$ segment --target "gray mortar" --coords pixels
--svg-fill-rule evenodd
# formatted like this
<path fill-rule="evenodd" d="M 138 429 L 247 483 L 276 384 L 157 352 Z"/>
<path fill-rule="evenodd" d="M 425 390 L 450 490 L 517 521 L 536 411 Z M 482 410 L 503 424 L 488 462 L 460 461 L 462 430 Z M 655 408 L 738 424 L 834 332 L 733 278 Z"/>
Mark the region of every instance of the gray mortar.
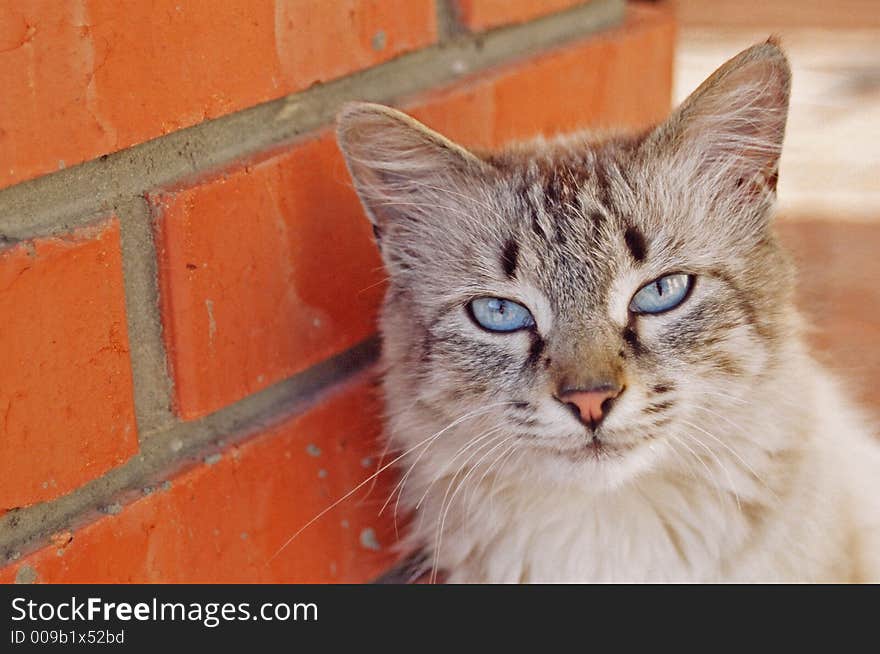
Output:
<path fill-rule="evenodd" d="M 158 287 L 151 214 L 144 197 L 153 190 L 179 185 L 235 162 L 283 148 L 299 137 L 331 123 L 340 105 L 350 99 L 391 103 L 593 33 L 622 21 L 625 0 L 599 0 L 522 25 L 508 26 L 477 35 L 463 34 L 451 3 L 445 0 L 437 3 L 441 38 L 449 39 L 429 48 L 401 56 L 385 64 L 113 153 L 0 191 L 0 250 L 35 237 L 68 232 L 114 213 L 120 218 L 127 316 L 141 451 L 124 465 L 57 500 L 8 512 L 0 518 L 0 564 L 39 548 L 53 532 L 77 527 L 101 516 L 97 508 L 142 498 L 142 489 L 159 483 L 218 448 L 247 438 L 265 426 L 306 406 L 316 395 L 372 364 L 377 354 L 377 342 L 373 339 L 309 370 L 244 399 L 201 420 L 187 423 L 176 422 L 171 410 L 171 382 L 167 373 L 157 299 Z"/>
<path fill-rule="evenodd" d="M 38 576 L 36 570 L 27 565 L 23 565 L 18 570 L 15 579 L 15 584 L 35 584 L 38 580 Z"/>
<path fill-rule="evenodd" d="M 459 12 L 455 0 L 436 0 L 435 4 L 438 36 L 441 42 L 446 41 L 465 32 L 465 29 L 459 18 Z"/>
<path fill-rule="evenodd" d="M 0 518 L 0 567 L 41 547 L 51 534 L 67 530 L 74 531 L 105 514 L 108 507 L 121 506 L 142 496 L 144 487 L 156 487 L 166 492 L 172 485 L 165 478 L 172 477 L 187 468 L 200 464 L 213 453 L 262 433 L 265 429 L 307 409 L 330 394 L 343 390 L 347 385 L 338 384 L 341 378 L 355 383 L 370 373 L 379 351 L 378 339 L 373 338 L 296 376 L 272 386 L 197 422 L 181 423 L 141 443 L 141 451 L 125 464 L 69 494 L 55 500 L 30 507 L 10 510 Z M 183 447 L 174 447 L 175 441 L 182 441 Z"/>
<path fill-rule="evenodd" d="M 171 408 L 172 380 L 166 369 L 166 359 L 158 301 L 158 288 L 157 267 L 149 207 L 145 199 L 139 196 L 115 205 L 115 211 L 121 222 L 121 234 L 129 346 L 133 377 L 137 425 L 140 440 L 150 437 L 159 430 L 170 427 L 175 420 Z"/>

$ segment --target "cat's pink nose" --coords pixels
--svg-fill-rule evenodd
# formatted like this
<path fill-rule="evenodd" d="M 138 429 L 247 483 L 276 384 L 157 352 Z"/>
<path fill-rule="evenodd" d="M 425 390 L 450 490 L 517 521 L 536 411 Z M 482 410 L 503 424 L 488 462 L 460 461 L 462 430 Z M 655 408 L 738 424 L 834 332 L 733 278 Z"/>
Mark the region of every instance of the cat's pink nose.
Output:
<path fill-rule="evenodd" d="M 608 412 L 615 399 L 620 395 L 622 388 L 607 385 L 588 390 L 577 389 L 564 391 L 557 397 L 560 401 L 570 406 L 577 414 L 581 422 L 595 429 Z"/>

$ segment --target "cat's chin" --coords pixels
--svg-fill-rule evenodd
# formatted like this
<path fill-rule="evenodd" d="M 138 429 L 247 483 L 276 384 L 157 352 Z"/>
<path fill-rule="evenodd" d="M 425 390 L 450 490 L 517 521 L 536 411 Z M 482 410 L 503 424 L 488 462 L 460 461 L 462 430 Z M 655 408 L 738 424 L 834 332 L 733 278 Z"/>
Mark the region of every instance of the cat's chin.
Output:
<path fill-rule="evenodd" d="M 622 459 L 638 445 L 634 443 L 624 444 L 618 444 L 610 443 L 597 438 L 592 438 L 587 444 L 570 449 L 560 451 L 560 455 L 576 463 L 587 461 L 600 462 L 611 462 Z"/>
<path fill-rule="evenodd" d="M 537 446 L 533 448 L 541 453 L 543 461 L 542 467 L 550 471 L 557 480 L 564 483 L 575 480 L 580 484 L 585 482 L 591 487 L 602 490 L 609 490 L 620 486 L 653 467 L 656 457 L 653 450 L 647 441 L 620 443 L 605 439 L 594 439 L 582 444 L 564 447 Z"/>

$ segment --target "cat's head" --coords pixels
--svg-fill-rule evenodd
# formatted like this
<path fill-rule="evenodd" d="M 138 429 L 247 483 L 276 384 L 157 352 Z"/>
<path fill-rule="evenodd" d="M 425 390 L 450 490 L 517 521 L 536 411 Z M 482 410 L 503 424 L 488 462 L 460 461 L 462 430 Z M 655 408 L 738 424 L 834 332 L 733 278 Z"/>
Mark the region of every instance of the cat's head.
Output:
<path fill-rule="evenodd" d="M 389 377 L 388 400 L 402 432 L 414 425 L 458 425 L 447 448 L 461 449 L 462 439 L 482 437 L 501 453 L 517 449 L 565 474 L 593 474 L 612 484 L 662 460 L 660 441 L 679 438 L 719 419 L 734 420 L 772 367 L 790 328 L 790 273 L 769 228 L 788 106 L 790 71 L 784 54 L 772 40 L 750 48 L 722 66 L 660 126 L 637 135 L 596 138 L 580 135 L 521 145 L 490 156 L 472 153 L 393 109 L 371 104 L 349 104 L 339 116 L 338 137 L 358 192 L 373 224 L 390 279 L 382 320 Z M 403 446 L 413 446 L 431 433 L 402 434 Z M 434 417 L 434 421 L 407 420 L 407 413 Z"/>

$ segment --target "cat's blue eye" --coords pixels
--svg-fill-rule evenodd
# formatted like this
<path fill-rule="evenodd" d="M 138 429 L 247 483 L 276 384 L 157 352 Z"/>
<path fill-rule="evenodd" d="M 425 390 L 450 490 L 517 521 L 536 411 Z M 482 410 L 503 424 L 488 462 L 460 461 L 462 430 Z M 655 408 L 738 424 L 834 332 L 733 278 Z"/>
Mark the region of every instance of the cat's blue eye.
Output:
<path fill-rule="evenodd" d="M 656 314 L 671 310 L 681 304 L 687 297 L 693 282 L 693 277 L 687 274 L 675 273 L 657 279 L 641 288 L 633 297 L 630 303 L 629 310 L 636 313 Z"/>
<path fill-rule="evenodd" d="M 507 299 L 492 297 L 483 297 L 472 300 L 468 306 L 471 315 L 476 323 L 483 328 L 493 332 L 512 332 L 533 327 L 535 323 L 530 311 L 522 305 Z"/>

